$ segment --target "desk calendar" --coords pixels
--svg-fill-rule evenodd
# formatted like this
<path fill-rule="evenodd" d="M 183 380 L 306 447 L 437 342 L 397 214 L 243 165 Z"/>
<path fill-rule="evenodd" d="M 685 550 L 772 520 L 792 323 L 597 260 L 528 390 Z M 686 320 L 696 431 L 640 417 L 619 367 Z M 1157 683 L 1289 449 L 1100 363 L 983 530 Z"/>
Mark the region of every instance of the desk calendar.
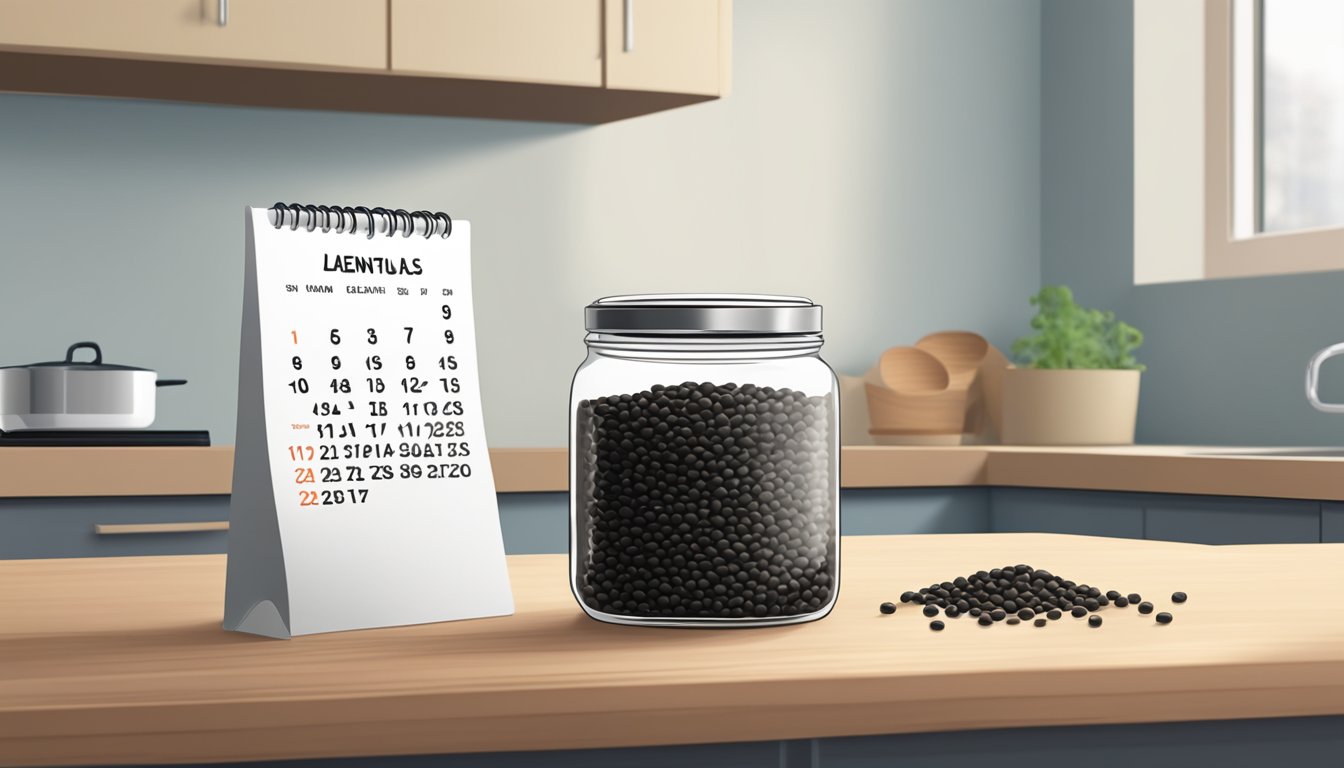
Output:
<path fill-rule="evenodd" d="M 361 628 L 504 615 L 513 611 L 479 397 L 470 270 L 470 225 L 440 213 L 278 205 L 246 211 L 247 251 L 240 365 L 238 429 L 231 510 L 225 628 L 276 637 Z"/>

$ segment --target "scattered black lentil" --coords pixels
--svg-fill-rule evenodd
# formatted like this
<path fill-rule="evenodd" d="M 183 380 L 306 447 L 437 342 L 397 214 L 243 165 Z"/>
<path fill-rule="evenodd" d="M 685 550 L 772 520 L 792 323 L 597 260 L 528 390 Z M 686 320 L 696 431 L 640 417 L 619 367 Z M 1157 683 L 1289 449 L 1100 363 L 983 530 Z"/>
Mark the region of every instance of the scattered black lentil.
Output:
<path fill-rule="evenodd" d="M 880 605 L 879 609 L 882 614 L 890 615 L 895 613 L 897 608 L 895 604 L 890 602 L 885 602 Z"/>
<path fill-rule="evenodd" d="M 1187 594 L 1183 592 L 1176 592 L 1172 594 L 1171 599 L 1173 603 L 1184 603 L 1188 598 Z"/>
<path fill-rule="evenodd" d="M 934 631 L 942 631 L 945 627 L 944 621 L 939 620 L 935 620 L 930 622 L 930 629 Z"/>
<path fill-rule="evenodd" d="M 689 381 L 675 386 L 656 385 L 645 391 L 580 401 L 576 411 L 577 499 L 579 545 L 576 588 L 587 607 L 610 614 L 641 617 L 728 618 L 800 616 L 818 612 L 832 601 L 837 575 L 833 452 L 830 447 L 835 429 L 831 396 L 813 397 L 789 389 Z M 909 592 L 912 602 L 928 602 Z"/>
<path fill-rule="evenodd" d="M 1140 614 L 1149 615 L 1155 610 L 1152 603 L 1143 601 L 1139 593 L 1123 594 L 1116 590 L 1103 591 L 1099 588 L 1065 579 L 1044 570 L 1021 564 L 983 570 L 902 594 L 901 600 L 925 605 L 924 612 L 932 618 L 941 612 L 951 619 L 968 614 L 984 627 L 1000 621 L 1012 625 L 1030 621 L 1037 627 L 1046 626 L 1050 620 L 1059 620 L 1065 611 L 1078 618 L 1087 618 L 1090 627 L 1100 627 L 1103 619 L 1096 613 L 1111 604 L 1121 609 L 1134 602 Z M 1166 624 L 1172 620 L 1171 613 L 1159 613 L 1156 620 Z M 1173 593 L 1173 602 L 1183 602 L 1186 597 L 1184 593 Z"/>

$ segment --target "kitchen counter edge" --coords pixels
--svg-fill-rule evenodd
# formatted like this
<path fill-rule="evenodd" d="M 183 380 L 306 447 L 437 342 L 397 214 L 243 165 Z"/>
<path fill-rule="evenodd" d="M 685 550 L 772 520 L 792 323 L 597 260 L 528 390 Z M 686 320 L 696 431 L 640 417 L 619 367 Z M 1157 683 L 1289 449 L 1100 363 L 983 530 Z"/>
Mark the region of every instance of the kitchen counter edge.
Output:
<path fill-rule="evenodd" d="M 1253 449 L 1226 449 L 1186 446 L 1046 447 L 992 446 L 845 446 L 842 450 L 842 487 L 847 488 L 888 488 L 997 486 L 1258 497 L 1344 501 L 1344 452 L 1340 457 L 1256 454 Z M 233 446 L 206 447 L 77 447 L 5 448 L 0 454 L 0 498 L 195 495 L 229 495 L 232 482 Z M 501 493 L 567 492 L 568 467 L 565 448 L 496 448 L 489 450 L 497 489 Z"/>

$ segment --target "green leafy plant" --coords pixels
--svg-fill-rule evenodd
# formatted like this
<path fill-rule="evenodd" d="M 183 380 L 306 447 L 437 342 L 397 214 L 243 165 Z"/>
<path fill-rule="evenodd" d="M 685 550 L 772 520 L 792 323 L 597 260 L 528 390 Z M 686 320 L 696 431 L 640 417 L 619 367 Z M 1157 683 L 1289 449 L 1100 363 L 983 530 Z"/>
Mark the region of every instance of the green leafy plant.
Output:
<path fill-rule="evenodd" d="M 1134 327 L 1116 319 L 1113 312 L 1085 308 L 1075 302 L 1071 291 L 1066 285 L 1044 286 L 1030 301 L 1038 310 L 1030 325 L 1037 333 L 1017 339 L 1012 346 L 1012 354 L 1028 367 L 1042 369 L 1130 369 L 1143 371 L 1145 367 L 1136 361 L 1133 353 L 1143 344 L 1143 334 Z"/>

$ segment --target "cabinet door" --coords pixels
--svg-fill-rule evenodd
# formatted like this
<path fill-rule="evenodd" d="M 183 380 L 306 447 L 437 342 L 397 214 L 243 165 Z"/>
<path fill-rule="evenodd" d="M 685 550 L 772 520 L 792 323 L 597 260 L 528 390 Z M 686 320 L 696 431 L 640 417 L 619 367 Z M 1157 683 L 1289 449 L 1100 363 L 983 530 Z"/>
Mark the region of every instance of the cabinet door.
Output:
<path fill-rule="evenodd" d="M 1044 532 L 1140 539 L 1144 537 L 1142 497 L 1136 494 L 1021 488 L 992 488 L 991 492 L 990 532 Z"/>
<path fill-rule="evenodd" d="M 601 0 L 391 0 L 391 59 L 393 71 L 490 80 L 562 84 L 601 87 L 602 75 L 601 42 Z"/>
<path fill-rule="evenodd" d="M 1327 543 L 1337 543 L 1344 542 L 1344 505 L 1338 503 L 1324 502 L 1321 511 L 1322 516 L 1321 523 L 1321 541 Z"/>
<path fill-rule="evenodd" d="M 716 95 L 723 95 L 721 72 L 726 71 L 730 31 L 731 4 L 728 0 L 606 0 L 606 86 L 613 89 Z"/>
<path fill-rule="evenodd" d="M 229 514 L 229 496 L 148 497 L 0 498 L 0 559 L 165 555 L 224 553 L 227 547 L 227 530 L 221 529 Z"/>
<path fill-rule="evenodd" d="M 1150 539 L 1219 545 L 1229 544 L 1312 543 L 1321 541 L 1320 503 L 1311 501 L 1230 497 L 1177 497 L 1155 497 L 1144 504 L 1146 538 Z"/>
<path fill-rule="evenodd" d="M 167 58 L 386 70 L 387 64 L 387 0 L 136 0 L 130 3 L 105 0 L 0 0 L 0 46 L 9 49 L 55 50 L 68 53 L 117 54 L 134 58 Z M 227 9 L 226 23 L 221 24 L 221 2 Z"/>

